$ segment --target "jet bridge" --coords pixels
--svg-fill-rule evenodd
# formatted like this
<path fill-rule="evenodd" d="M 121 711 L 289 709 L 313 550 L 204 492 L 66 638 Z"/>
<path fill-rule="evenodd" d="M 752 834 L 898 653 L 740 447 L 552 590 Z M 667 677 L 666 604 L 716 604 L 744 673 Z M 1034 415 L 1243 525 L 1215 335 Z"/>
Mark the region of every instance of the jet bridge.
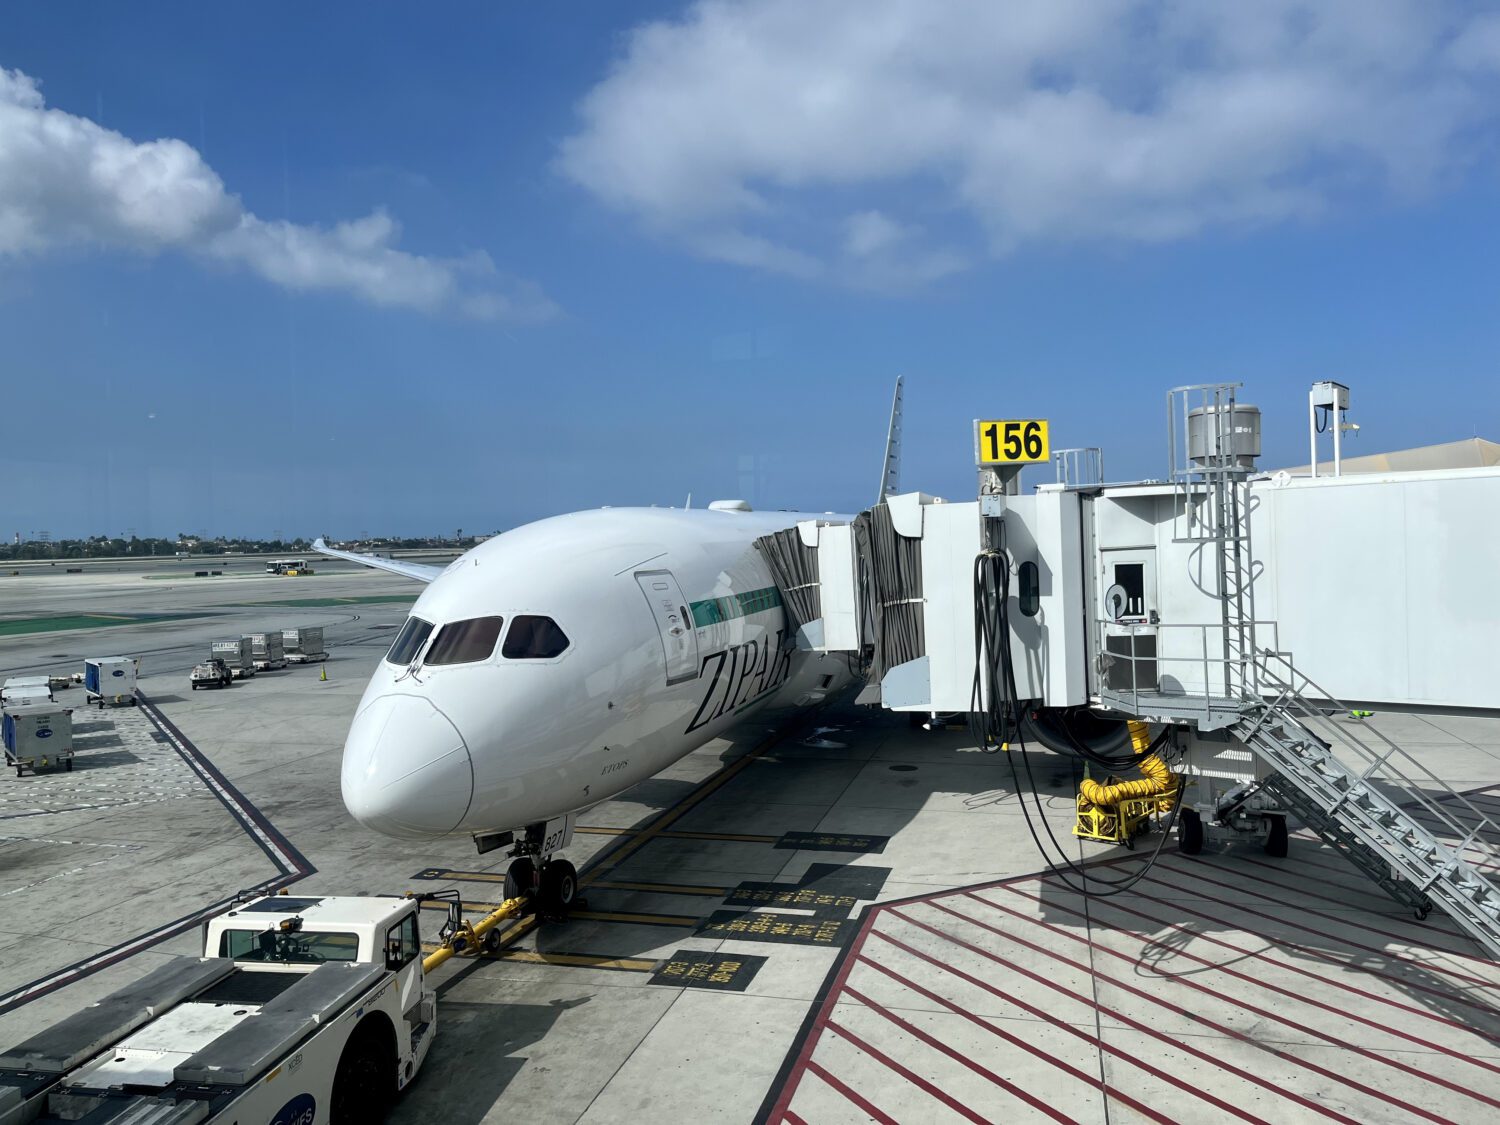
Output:
<path fill-rule="evenodd" d="M 1126 720 L 1144 720 L 1173 729 L 1185 776 L 1177 829 L 1183 850 L 1196 851 L 1205 839 L 1293 814 L 1419 915 L 1438 904 L 1500 958 L 1500 894 L 1482 872 L 1492 862 L 1481 835 L 1498 829 L 1407 751 L 1327 720 L 1349 706 L 1500 708 L 1500 681 L 1489 672 L 1500 616 L 1489 578 L 1500 549 L 1500 528 L 1484 514 L 1500 510 L 1500 468 L 1309 478 L 1259 473 L 1260 411 L 1238 400 L 1238 384 L 1207 384 L 1169 393 L 1169 472 L 1162 481 L 1116 484 L 1074 476 L 1077 465 L 1100 466 L 1103 458 L 1059 451 L 1059 481 L 1020 494 L 1020 466 L 1047 460 L 1044 421 L 976 421 L 979 496 L 959 503 L 916 492 L 890 496 L 845 527 L 811 521 L 783 535 L 796 572 L 772 557 L 778 580 L 797 587 L 797 642 L 808 649 L 860 653 L 870 668 L 864 700 L 906 712 L 1015 714 L 1019 734 L 1067 753 L 1082 739 L 1128 746 Z M 1040 443 L 1020 438 L 1039 425 Z"/>

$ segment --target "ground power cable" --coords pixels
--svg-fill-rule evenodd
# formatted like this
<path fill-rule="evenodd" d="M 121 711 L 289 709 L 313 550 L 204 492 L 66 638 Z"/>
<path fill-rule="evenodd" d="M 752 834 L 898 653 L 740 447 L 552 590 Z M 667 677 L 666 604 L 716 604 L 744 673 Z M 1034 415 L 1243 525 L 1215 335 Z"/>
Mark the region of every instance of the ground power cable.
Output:
<path fill-rule="evenodd" d="M 1006 752 L 1029 835 L 1048 868 L 1066 888 L 1087 897 L 1108 897 L 1126 892 L 1146 876 L 1154 866 L 1171 831 L 1165 830 L 1140 869 L 1123 879 L 1108 879 L 1074 862 L 1054 833 L 1042 804 L 1027 746 L 1011 651 L 1009 614 L 1010 560 L 1004 545 L 1004 525 L 1001 521 L 999 547 L 977 555 L 974 570 L 975 630 L 975 674 L 971 696 L 970 728 L 982 752 Z M 1080 757 L 1112 772 L 1121 772 L 1165 744 L 1171 728 L 1165 729 L 1141 755 L 1105 755 L 1085 747 L 1065 724 L 1064 731 Z M 1168 826 L 1174 823 L 1184 793 L 1180 784 L 1172 808 L 1164 819 Z M 1050 851 L 1037 830 L 1027 799 L 1027 793 L 1051 845 Z M 1015 756 L 1020 756 L 1028 781 L 1024 786 Z M 1108 890 L 1099 890 L 1090 884 L 1102 884 Z"/>

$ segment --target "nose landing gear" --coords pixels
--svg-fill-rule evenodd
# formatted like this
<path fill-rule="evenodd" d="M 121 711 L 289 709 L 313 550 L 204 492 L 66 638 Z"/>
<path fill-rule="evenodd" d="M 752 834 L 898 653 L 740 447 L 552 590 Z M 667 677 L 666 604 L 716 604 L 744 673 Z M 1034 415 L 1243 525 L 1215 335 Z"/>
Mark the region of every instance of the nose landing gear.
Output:
<path fill-rule="evenodd" d="M 571 844 L 573 825 L 572 815 L 551 821 L 530 825 L 517 834 L 511 853 L 513 857 L 505 878 L 504 893 L 507 899 L 529 894 L 542 916 L 553 919 L 565 918 L 578 901 L 578 875 L 575 866 L 566 860 L 554 858 L 554 853 Z"/>

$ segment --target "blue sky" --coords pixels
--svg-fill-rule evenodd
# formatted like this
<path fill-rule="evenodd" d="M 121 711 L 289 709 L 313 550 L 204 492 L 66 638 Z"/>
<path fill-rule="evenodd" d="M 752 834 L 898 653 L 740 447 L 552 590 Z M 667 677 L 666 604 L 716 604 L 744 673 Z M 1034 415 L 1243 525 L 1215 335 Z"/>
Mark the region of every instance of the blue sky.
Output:
<path fill-rule="evenodd" d="M 1111 478 L 1160 475 L 1166 459 L 1162 393 L 1176 383 L 1237 378 L 1266 413 L 1266 464 L 1305 463 L 1305 391 L 1315 378 L 1351 384 L 1361 453 L 1478 435 L 1500 439 L 1496 122 L 1500 91 L 1500 23 L 1481 6 L 1394 1 L 1153 6 L 1133 0 L 997 4 L 754 0 L 712 5 L 448 5 L 439 17 L 400 5 L 35 5 L 6 11 L 0 54 L 0 317 L 5 393 L 0 534 L 332 533 L 491 530 L 577 507 L 746 496 L 760 506 L 855 510 L 873 498 L 892 380 L 907 376 L 906 486 L 956 497 L 971 493 L 970 418 L 1048 416 L 1056 445 L 1103 445 Z"/>

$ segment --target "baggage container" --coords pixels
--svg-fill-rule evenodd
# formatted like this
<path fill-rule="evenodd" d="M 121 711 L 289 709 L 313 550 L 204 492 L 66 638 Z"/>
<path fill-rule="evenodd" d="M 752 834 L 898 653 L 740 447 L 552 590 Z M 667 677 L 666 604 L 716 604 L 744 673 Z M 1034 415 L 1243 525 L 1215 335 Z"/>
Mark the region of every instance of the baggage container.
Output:
<path fill-rule="evenodd" d="M 234 678 L 239 679 L 253 676 L 256 671 L 251 642 L 248 636 L 236 640 L 212 642 L 210 656 L 224 661 Z"/>
<path fill-rule="evenodd" d="M 327 658 L 323 638 L 323 627 L 303 627 L 282 630 L 283 645 L 286 658 L 289 662 L 297 663 L 321 661 Z"/>
<path fill-rule="evenodd" d="M 73 764 L 71 709 L 56 703 L 41 702 L 7 707 L 0 719 L 0 737 L 3 741 L 6 765 L 15 769 L 17 776 L 45 769 L 72 770 Z"/>
<path fill-rule="evenodd" d="M 102 707 L 108 705 L 135 705 L 136 682 L 138 673 L 138 659 L 130 657 L 116 656 L 100 658 L 90 658 L 85 661 L 84 683 L 88 702 L 98 704 Z"/>
<path fill-rule="evenodd" d="M 22 676 L 7 678 L 0 690 L 0 705 L 23 702 L 32 703 L 40 701 L 52 701 L 54 697 L 49 676 Z"/>
<path fill-rule="evenodd" d="M 286 667 L 287 661 L 284 654 L 282 634 L 278 631 L 248 634 L 244 637 L 251 642 L 252 660 L 257 671 L 280 669 Z"/>

